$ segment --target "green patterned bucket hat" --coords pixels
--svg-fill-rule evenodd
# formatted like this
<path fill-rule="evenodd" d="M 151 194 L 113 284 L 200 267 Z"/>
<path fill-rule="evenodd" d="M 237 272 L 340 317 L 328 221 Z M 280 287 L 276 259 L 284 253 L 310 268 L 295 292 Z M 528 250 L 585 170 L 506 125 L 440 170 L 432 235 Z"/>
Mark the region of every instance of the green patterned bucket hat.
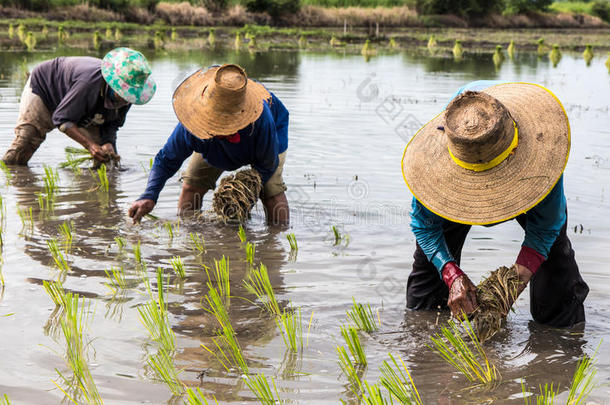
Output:
<path fill-rule="evenodd" d="M 142 53 L 125 47 L 121 47 L 108 52 L 102 61 L 101 70 L 103 77 L 110 87 L 122 98 L 132 104 L 142 105 L 147 103 L 153 96 L 156 90 L 156 82 L 150 77 L 151 71 L 150 65 Z"/>

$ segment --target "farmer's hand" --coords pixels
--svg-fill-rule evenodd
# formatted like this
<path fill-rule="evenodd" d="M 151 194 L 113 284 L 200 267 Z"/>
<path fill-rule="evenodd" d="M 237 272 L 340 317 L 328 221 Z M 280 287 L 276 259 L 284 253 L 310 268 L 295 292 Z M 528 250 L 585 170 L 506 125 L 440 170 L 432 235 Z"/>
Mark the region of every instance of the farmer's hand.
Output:
<path fill-rule="evenodd" d="M 520 264 L 515 264 L 515 268 L 516 268 L 520 283 L 517 292 L 517 298 L 521 293 L 524 289 L 525 289 L 531 278 L 533 274 L 528 268 Z M 516 301 L 516 296 L 515 299 Z"/>
<path fill-rule="evenodd" d="M 107 154 L 102 148 L 101 146 L 96 143 L 92 142 L 88 145 L 88 147 L 87 148 L 95 160 L 101 162 L 105 162 L 109 160 L 109 156 Z"/>
<path fill-rule="evenodd" d="M 148 199 L 143 199 L 134 202 L 128 211 L 128 215 L 133 219 L 133 224 L 140 222 L 141 218 L 147 214 L 151 212 L 155 205 L 155 201 Z"/>
<path fill-rule="evenodd" d="M 103 145 L 102 144 L 101 148 L 104 153 L 111 159 L 116 161 L 120 160 L 120 156 L 116 153 L 114 148 L 112 144 L 111 143 L 107 143 Z"/>
<path fill-rule="evenodd" d="M 476 296 L 476 288 L 467 275 L 462 272 L 455 262 L 449 262 L 442 268 L 442 277 L 449 289 L 448 305 L 451 310 L 452 314 L 455 318 L 461 319 L 463 314 L 467 316 L 473 313 L 478 306 Z"/>

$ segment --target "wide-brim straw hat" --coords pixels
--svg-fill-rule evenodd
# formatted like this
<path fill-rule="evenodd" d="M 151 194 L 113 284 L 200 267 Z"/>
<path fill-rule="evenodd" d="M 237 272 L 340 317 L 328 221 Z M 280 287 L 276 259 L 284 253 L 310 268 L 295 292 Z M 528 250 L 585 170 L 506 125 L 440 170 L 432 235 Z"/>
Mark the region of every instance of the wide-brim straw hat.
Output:
<path fill-rule="evenodd" d="M 414 197 L 432 212 L 453 222 L 484 225 L 508 220 L 528 211 L 547 196 L 559 180 L 566 166 L 570 148 L 570 126 L 565 109 L 555 95 L 542 86 L 529 83 L 507 83 L 493 86 L 479 92 L 466 92 L 456 97 L 446 109 L 419 130 L 410 141 L 405 149 L 402 161 L 403 176 Z"/>
<path fill-rule="evenodd" d="M 132 104 L 140 105 L 145 104 L 151 100 L 156 91 L 156 84 L 151 75 L 152 72 L 149 63 L 142 53 L 125 47 L 121 47 L 108 52 L 102 60 L 101 68 L 102 76 L 110 87 L 123 99 Z"/>
<path fill-rule="evenodd" d="M 232 135 L 254 122 L 259 118 L 263 110 L 263 101 L 271 98 L 270 94 L 263 85 L 248 78 L 244 69 L 237 65 L 228 64 L 219 67 L 215 67 L 205 70 L 199 70 L 184 80 L 175 91 L 173 98 L 173 105 L 175 113 L 178 119 L 190 133 L 202 139 L 206 139 L 220 135 Z"/>

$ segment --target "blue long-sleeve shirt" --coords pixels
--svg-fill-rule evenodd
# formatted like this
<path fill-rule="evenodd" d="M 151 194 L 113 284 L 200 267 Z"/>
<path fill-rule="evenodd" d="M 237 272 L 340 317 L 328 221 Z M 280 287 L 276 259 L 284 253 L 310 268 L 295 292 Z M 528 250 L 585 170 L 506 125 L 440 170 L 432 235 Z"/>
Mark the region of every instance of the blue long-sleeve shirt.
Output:
<path fill-rule="evenodd" d="M 566 210 L 566 199 L 564 193 L 562 176 L 548 195 L 538 204 L 526 213 L 526 225 L 525 236 L 522 246 L 531 248 L 546 258 L 561 229 L 565 223 L 567 217 Z M 449 221 L 433 213 L 423 206 L 417 199 L 413 197 L 411 216 L 411 228 L 419 245 L 427 257 L 440 273 L 444 265 L 454 259 L 447 246 L 443 232 L 443 224 Z M 465 91 L 479 91 L 499 83 L 494 81 L 477 81 L 460 88 L 454 97 Z"/>
<path fill-rule="evenodd" d="M 278 167 L 279 161 L 278 155 L 288 149 L 288 124 L 289 114 L 283 103 L 271 92 L 271 102 L 264 101 L 263 113 L 254 123 L 239 131 L 239 143 L 228 139 L 215 137 L 203 140 L 190 133 L 182 124 L 178 124 L 164 146 L 156 156 L 149 176 L 146 191 L 138 198 L 157 201 L 160 192 L 168 179 L 172 177 L 180 168 L 182 164 L 193 152 L 201 153 L 206 162 L 212 166 L 220 169 L 232 171 L 249 164 L 260 173 L 263 183 L 266 183 Z"/>

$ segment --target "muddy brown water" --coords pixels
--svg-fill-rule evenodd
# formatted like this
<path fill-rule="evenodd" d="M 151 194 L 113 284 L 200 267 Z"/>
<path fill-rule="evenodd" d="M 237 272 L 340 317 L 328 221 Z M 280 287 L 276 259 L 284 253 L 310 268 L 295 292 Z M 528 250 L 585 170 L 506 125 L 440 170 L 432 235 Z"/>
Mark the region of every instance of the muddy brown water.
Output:
<path fill-rule="evenodd" d="M 588 69 L 579 55 L 566 55 L 554 70 L 549 61 L 525 53 L 495 69 L 489 56 L 469 56 L 462 62 L 400 53 L 375 57 L 366 63 L 361 56 L 280 52 L 252 54 L 217 51 L 150 56 L 159 91 L 149 105 L 133 107 L 117 141 L 124 171 L 110 173 L 111 188 L 107 195 L 91 190 L 96 183 L 87 172 L 80 176 L 60 168 L 60 188 L 53 214 L 40 215 L 36 195 L 42 188 L 43 164 L 56 166 L 65 159 L 63 147 L 74 144 L 55 130 L 25 168 L 13 171 L 10 181 L 0 174 L 0 192 L 7 208 L 2 267 L 6 285 L 0 297 L 0 394 L 6 393 L 15 404 L 54 404 L 64 397 L 52 381 L 59 381 L 56 369 L 66 373 L 60 333 L 52 315 L 54 306 L 42 287 L 42 281 L 58 277 L 46 241 L 59 236 L 57 226 L 68 219 L 74 221 L 74 248 L 68 259 L 72 269 L 65 278 L 64 287 L 90 298 L 94 312 L 88 335 L 91 340 L 91 371 L 106 404 L 179 403 L 164 385 L 153 380 L 145 358 L 156 350 L 138 316 L 137 306 L 148 300 L 141 282 L 114 300 L 106 285 L 105 268 L 124 266 L 127 277 L 137 280 L 131 245 L 140 239 L 151 281 L 158 266 L 169 270 L 171 256 L 182 255 L 188 272 L 184 282 L 171 277 L 167 290 L 171 323 L 177 339 L 176 363 L 186 384 L 201 386 L 206 395 L 225 403 L 256 402 L 238 375 L 227 373 L 199 345 L 210 343 L 214 325 L 201 306 L 206 279 L 201 265 L 229 255 L 234 295 L 250 298 L 239 285 L 246 272 L 245 253 L 233 226 L 184 219 L 172 240 L 161 224 L 177 221 L 176 204 L 180 186 L 177 176 L 169 180 L 153 213 L 161 219 L 133 226 L 125 219 L 128 206 L 144 190 L 148 164 L 177 123 L 170 104 L 172 91 L 184 76 L 198 67 L 223 62 L 238 62 L 282 99 L 291 112 L 288 156 L 285 171 L 292 221 L 289 229 L 268 229 L 260 203 L 246 227 L 247 238 L 256 244 L 255 261 L 267 264 L 280 301 L 302 307 L 304 320 L 314 313 L 307 347 L 301 356 L 289 356 L 273 322 L 247 301 L 232 299 L 231 315 L 251 370 L 276 377 L 282 398 L 289 403 L 336 404 L 341 400 L 357 404 L 337 366 L 336 346 L 342 344 L 338 329 L 353 298 L 373 305 L 382 322 L 381 330 L 363 341 L 370 363 L 364 377 L 373 382 L 378 379 L 380 363 L 392 352 L 405 359 L 425 404 L 522 403 L 521 379 L 531 392 L 548 381 L 567 388 L 578 359 L 597 350 L 598 386 L 591 397 L 598 403 L 610 403 L 610 274 L 607 267 L 610 260 L 610 147 L 609 110 L 610 78 L 599 55 Z M 492 390 L 468 390 L 468 383 L 426 346 L 447 313 L 405 311 L 405 287 L 415 245 L 408 218 L 411 197 L 401 177 L 400 160 L 406 141 L 421 124 L 435 115 L 459 86 L 477 78 L 537 82 L 553 90 L 563 102 L 571 120 L 573 144 L 565 176 L 570 235 L 583 276 L 591 288 L 586 304 L 587 324 L 567 331 L 545 327 L 531 322 L 526 290 L 504 329 L 485 346 L 502 374 L 502 384 Z M 489 271 L 514 261 L 524 234 L 514 220 L 491 228 L 473 227 L 464 249 L 463 267 L 476 284 Z M 57 54 L 41 53 L 29 55 L 2 52 L 0 58 L 0 151 L 10 143 L 26 68 Z M 197 231 L 205 237 L 207 254 L 197 257 L 187 235 Z M 33 207 L 33 230 L 23 230 L 17 210 Z M 286 234 L 294 231 L 300 247 L 296 259 L 291 258 Z M 348 239 L 335 247 L 330 226 L 335 224 Z M 113 239 L 120 235 L 128 244 L 121 253 Z M 210 209 L 211 196 L 206 196 L 204 207 Z"/>

